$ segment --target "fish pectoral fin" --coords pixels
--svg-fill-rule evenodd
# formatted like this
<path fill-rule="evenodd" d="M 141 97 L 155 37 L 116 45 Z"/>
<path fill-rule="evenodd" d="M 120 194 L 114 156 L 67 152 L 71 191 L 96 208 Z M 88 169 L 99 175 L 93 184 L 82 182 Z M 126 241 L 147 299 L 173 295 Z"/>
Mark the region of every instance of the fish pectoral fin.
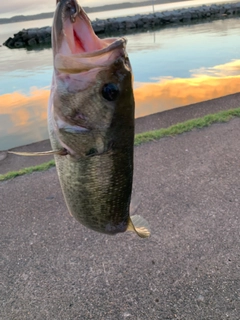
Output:
<path fill-rule="evenodd" d="M 150 230 L 148 222 L 145 219 L 138 215 L 133 215 L 133 216 L 129 218 L 129 220 L 127 230 L 129 231 L 133 231 L 137 233 L 139 237 L 144 238 L 146 238 L 150 236 Z"/>
<path fill-rule="evenodd" d="M 57 155 L 66 155 L 68 154 L 67 150 L 63 149 L 59 150 L 54 150 L 43 152 L 20 152 L 8 151 L 9 154 L 12 154 L 22 156 L 40 156 Z"/>

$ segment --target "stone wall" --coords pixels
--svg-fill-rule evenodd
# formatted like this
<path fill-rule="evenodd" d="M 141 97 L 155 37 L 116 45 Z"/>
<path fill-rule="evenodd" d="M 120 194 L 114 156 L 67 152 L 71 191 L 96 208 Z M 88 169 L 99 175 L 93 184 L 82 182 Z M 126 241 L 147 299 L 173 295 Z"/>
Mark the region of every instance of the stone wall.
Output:
<path fill-rule="evenodd" d="M 19 48 L 30 47 L 34 47 L 38 45 L 50 44 L 51 42 L 51 27 L 41 27 L 43 28 L 38 28 L 24 29 L 16 34 L 15 33 L 13 38 L 11 37 L 2 44 L 10 48 Z"/>
<path fill-rule="evenodd" d="M 184 8 L 175 10 L 159 12 L 148 14 L 123 17 L 101 20 L 97 19 L 92 22 L 93 28 L 96 33 L 105 33 L 132 30 L 139 28 L 148 29 L 155 26 L 163 26 L 167 24 L 176 23 L 190 22 L 191 20 L 211 18 L 217 18 L 221 19 L 225 17 L 240 14 L 240 2 L 233 3 L 205 5 L 189 8 Z M 12 48 L 33 47 L 37 45 L 51 44 L 51 27 L 44 27 L 42 28 L 24 29 L 8 39 L 4 44 L 6 47 Z"/>

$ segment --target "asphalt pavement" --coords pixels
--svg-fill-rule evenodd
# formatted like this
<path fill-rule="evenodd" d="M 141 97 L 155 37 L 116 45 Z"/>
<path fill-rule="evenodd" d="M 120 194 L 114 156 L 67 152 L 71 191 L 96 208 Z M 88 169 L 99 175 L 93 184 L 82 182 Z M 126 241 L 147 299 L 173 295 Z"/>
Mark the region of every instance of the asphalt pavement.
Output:
<path fill-rule="evenodd" d="M 151 237 L 143 240 L 133 233 L 125 233 L 114 236 L 108 236 L 94 232 L 82 226 L 69 215 L 62 195 L 55 168 L 42 172 L 24 176 L 0 183 L 1 239 L 1 296 L 0 319 L 7 320 L 56 320 L 80 319 L 113 320 L 179 319 L 184 320 L 240 320 L 240 315 L 240 119 L 236 118 L 226 123 L 216 124 L 206 128 L 144 144 L 135 148 L 134 192 L 142 199 L 137 213 L 148 219 L 151 229 Z"/>

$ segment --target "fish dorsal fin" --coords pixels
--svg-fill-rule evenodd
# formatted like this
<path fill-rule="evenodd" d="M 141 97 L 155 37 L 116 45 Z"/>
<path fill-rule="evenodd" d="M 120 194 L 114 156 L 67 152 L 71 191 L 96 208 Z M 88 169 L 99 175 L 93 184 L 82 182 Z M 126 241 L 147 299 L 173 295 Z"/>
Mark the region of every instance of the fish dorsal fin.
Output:
<path fill-rule="evenodd" d="M 12 154 L 22 156 L 40 156 L 57 155 L 66 155 L 68 154 L 66 150 L 62 149 L 63 150 L 54 150 L 43 152 L 20 152 L 8 151 L 9 154 Z"/>
<path fill-rule="evenodd" d="M 133 216 L 129 218 L 129 220 L 127 230 L 129 231 L 133 231 L 137 233 L 139 237 L 144 238 L 146 238 L 150 236 L 150 230 L 148 222 L 145 219 L 138 215 L 133 215 Z"/>

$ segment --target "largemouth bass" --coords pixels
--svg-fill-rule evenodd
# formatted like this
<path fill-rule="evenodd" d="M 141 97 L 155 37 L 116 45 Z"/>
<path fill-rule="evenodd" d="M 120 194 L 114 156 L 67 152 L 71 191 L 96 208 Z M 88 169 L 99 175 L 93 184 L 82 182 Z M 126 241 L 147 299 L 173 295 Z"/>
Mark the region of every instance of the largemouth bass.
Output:
<path fill-rule="evenodd" d="M 53 20 L 52 35 L 52 42 L 54 70 L 48 112 L 48 123 L 50 139 L 55 159 L 58 175 L 65 200 L 70 214 L 86 227 L 99 232 L 112 235 L 129 230 L 134 231 L 141 237 L 148 237 L 150 233 L 148 225 L 144 219 L 137 215 L 130 217 L 130 205 L 132 189 L 133 171 L 134 117 L 134 104 L 132 70 L 126 50 L 126 38 L 113 38 L 99 39 L 94 32 L 89 18 L 76 0 L 59 0 L 57 5 Z"/>

